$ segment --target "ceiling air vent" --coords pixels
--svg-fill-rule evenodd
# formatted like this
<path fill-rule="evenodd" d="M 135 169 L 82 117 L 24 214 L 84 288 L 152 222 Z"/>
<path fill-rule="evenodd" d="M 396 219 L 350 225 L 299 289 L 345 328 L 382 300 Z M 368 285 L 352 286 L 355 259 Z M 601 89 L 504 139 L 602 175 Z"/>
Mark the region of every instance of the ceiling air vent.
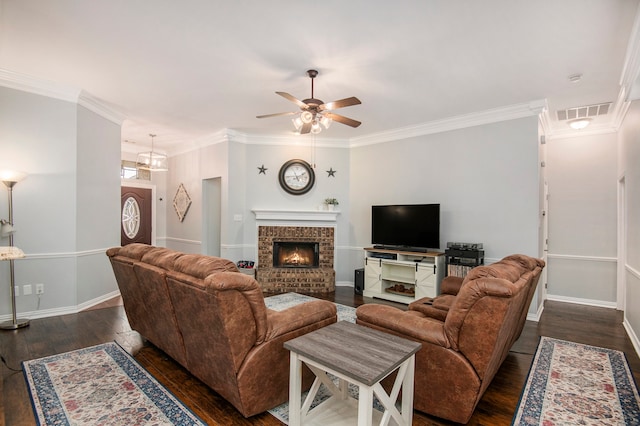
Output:
<path fill-rule="evenodd" d="M 594 117 L 607 114 L 613 102 L 604 103 L 588 106 L 570 108 L 563 110 L 557 110 L 557 119 L 560 121 L 569 120 L 573 120 L 579 118 L 583 118 Z"/>

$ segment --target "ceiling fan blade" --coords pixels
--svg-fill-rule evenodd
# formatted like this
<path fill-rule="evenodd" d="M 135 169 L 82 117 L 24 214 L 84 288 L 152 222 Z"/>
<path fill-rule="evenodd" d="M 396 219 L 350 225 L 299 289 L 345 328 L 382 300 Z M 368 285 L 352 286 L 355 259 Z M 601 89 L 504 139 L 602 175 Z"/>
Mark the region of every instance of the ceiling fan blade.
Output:
<path fill-rule="evenodd" d="M 300 130 L 300 134 L 307 134 L 310 132 L 312 125 L 311 121 L 310 123 L 305 123 Z"/>
<path fill-rule="evenodd" d="M 321 111 L 326 110 L 332 110 L 346 107 L 354 105 L 358 105 L 362 103 L 358 98 L 354 97 L 347 98 L 331 102 L 320 105 L 318 109 Z"/>
<path fill-rule="evenodd" d="M 281 112 L 283 113 L 278 113 L 263 115 L 256 116 L 256 118 L 268 118 L 272 117 L 281 116 L 294 115 L 298 113 L 296 112 Z"/>
<path fill-rule="evenodd" d="M 304 110 L 308 109 L 308 105 L 291 95 L 285 92 L 274 92 L 277 94 L 294 103 Z"/>
<path fill-rule="evenodd" d="M 358 121 L 344 116 L 333 113 L 325 112 L 323 115 L 333 120 L 338 122 L 355 128 L 362 124 Z"/>

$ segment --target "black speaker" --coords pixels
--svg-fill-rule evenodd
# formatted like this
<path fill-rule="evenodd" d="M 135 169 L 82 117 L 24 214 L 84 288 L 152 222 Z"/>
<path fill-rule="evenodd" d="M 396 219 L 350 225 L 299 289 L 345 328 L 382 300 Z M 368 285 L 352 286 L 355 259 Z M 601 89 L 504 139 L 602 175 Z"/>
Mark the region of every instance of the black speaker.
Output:
<path fill-rule="evenodd" d="M 363 293 L 364 287 L 364 268 L 360 268 L 355 270 L 354 286 L 354 290 L 355 294 L 360 295 L 364 294 Z"/>

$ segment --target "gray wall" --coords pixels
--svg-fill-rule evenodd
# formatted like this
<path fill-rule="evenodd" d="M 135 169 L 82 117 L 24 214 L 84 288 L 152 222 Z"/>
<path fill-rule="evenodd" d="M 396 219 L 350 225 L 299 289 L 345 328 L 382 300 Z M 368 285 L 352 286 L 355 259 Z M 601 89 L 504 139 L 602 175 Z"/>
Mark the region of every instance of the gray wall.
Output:
<path fill-rule="evenodd" d="M 626 259 L 622 259 L 624 266 L 623 270 L 625 286 L 624 324 L 635 345 L 636 352 L 640 353 L 640 342 L 638 337 L 640 333 L 640 101 L 633 101 L 620 132 L 619 176 L 624 177 L 624 181 L 626 205 L 626 231 L 623 237 L 626 249 Z"/>
<path fill-rule="evenodd" d="M 612 307 L 616 305 L 617 240 L 616 235 L 617 213 L 616 201 L 617 195 L 617 138 L 615 133 L 599 135 L 581 136 L 549 140 L 547 144 L 547 168 L 549 187 L 549 236 L 548 298 L 555 300 L 567 300 Z"/>
<path fill-rule="evenodd" d="M 115 293 L 117 289 L 104 252 L 108 247 L 119 245 L 119 194 L 120 126 L 73 102 L 51 98 L 0 86 L 0 139 L 4 153 L 0 160 L 0 168 L 21 170 L 28 173 L 28 177 L 14 187 L 14 220 L 17 230 L 13 243 L 27 254 L 27 258 L 16 261 L 16 285 L 20 286 L 20 296 L 16 299 L 19 316 L 28 315 L 32 317 L 45 316 L 75 308 L 109 293 Z M 0 313 L 5 318 L 11 311 L 8 295 L 8 262 L 0 262 L 0 292 L 7 295 L 0 298 Z M 39 305 L 36 294 L 26 296 L 22 295 L 23 285 L 43 283 L 46 289 Z M 0 217 L 7 218 L 7 196 L 3 185 L 0 191 Z M 1 245 L 9 244 L 6 238 L 0 240 Z"/>
<path fill-rule="evenodd" d="M 495 261 L 513 253 L 522 253 L 538 257 L 539 174 L 537 117 L 531 117 L 391 142 L 352 149 L 351 178 L 351 224 L 355 245 L 360 247 L 370 245 L 370 208 L 372 204 L 441 203 L 441 249 L 446 248 L 446 242 L 475 242 L 484 244 L 487 261 Z"/>

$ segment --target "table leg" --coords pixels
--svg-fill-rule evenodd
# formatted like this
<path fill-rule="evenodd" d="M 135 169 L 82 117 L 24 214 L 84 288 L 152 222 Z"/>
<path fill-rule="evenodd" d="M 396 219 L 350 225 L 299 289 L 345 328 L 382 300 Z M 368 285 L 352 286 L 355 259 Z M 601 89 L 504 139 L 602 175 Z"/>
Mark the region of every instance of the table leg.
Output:
<path fill-rule="evenodd" d="M 290 369 L 289 402 L 289 426 L 297 426 L 301 424 L 301 399 L 302 377 L 302 362 L 294 351 L 290 351 Z"/>
<path fill-rule="evenodd" d="M 349 386 L 349 382 L 345 380 L 340 378 L 339 381 L 339 387 L 340 393 L 339 395 L 342 400 L 347 400 L 349 397 L 349 392 L 348 394 Z"/>
<path fill-rule="evenodd" d="M 402 392 L 402 416 L 406 425 L 412 425 L 413 409 L 414 383 L 415 355 L 412 355 L 408 361 L 408 366 L 403 379 Z"/>
<path fill-rule="evenodd" d="M 373 388 L 366 386 L 359 386 L 358 414 L 358 426 L 372 426 L 373 406 Z"/>

